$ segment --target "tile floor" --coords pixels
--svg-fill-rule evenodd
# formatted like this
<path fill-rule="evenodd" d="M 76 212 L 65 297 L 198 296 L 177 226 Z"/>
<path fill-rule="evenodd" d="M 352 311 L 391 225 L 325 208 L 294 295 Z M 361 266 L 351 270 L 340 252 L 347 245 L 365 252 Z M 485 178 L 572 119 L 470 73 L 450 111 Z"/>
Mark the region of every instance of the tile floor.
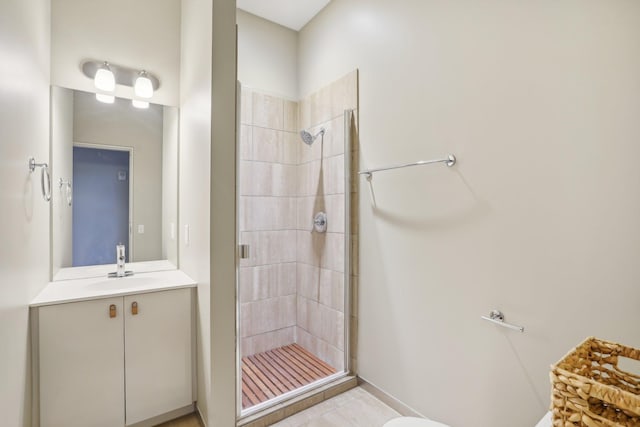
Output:
<path fill-rule="evenodd" d="M 400 416 L 400 414 L 361 388 L 357 387 L 353 389 L 296 414 L 274 425 L 274 427 L 382 427 L 384 423 L 393 418 Z"/>
<path fill-rule="evenodd" d="M 382 427 L 384 423 L 393 418 L 400 416 L 397 412 L 361 388 L 357 387 L 353 389 L 296 414 L 272 426 L 277 427 Z M 159 426 L 160 427 L 200 427 L 199 422 L 196 415 L 189 415 Z"/>

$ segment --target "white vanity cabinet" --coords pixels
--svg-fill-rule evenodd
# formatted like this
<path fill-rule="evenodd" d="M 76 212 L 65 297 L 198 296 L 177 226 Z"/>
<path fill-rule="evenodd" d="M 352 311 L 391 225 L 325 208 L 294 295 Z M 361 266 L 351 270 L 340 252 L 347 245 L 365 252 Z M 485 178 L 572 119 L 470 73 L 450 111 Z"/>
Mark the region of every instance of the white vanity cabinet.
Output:
<path fill-rule="evenodd" d="M 193 344 L 192 323 L 192 288 L 162 291 L 37 307 L 38 328 L 40 427 L 107 426 L 144 425 L 143 421 L 183 409 L 193 404 L 192 371 Z"/>

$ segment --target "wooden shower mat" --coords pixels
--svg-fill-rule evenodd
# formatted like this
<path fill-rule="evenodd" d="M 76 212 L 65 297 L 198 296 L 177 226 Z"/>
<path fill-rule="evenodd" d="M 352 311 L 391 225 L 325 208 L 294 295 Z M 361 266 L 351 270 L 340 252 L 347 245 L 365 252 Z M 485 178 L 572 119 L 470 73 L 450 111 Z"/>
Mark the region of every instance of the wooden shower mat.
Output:
<path fill-rule="evenodd" d="M 336 370 L 297 344 L 293 344 L 242 358 L 242 408 L 250 407 L 335 373 Z"/>

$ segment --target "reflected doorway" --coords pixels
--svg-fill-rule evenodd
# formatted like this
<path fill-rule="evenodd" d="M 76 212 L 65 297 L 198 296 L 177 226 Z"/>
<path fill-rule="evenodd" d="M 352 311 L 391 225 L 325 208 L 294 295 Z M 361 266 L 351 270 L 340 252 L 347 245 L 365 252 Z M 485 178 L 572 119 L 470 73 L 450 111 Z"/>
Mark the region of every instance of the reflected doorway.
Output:
<path fill-rule="evenodd" d="M 130 244 L 131 182 L 131 153 L 129 148 L 108 149 L 82 145 L 73 145 L 73 191 L 74 195 L 72 229 L 72 262 L 74 267 L 115 263 L 115 250 L 117 244 L 124 243 L 126 250 L 126 262 L 129 262 L 131 250 Z"/>

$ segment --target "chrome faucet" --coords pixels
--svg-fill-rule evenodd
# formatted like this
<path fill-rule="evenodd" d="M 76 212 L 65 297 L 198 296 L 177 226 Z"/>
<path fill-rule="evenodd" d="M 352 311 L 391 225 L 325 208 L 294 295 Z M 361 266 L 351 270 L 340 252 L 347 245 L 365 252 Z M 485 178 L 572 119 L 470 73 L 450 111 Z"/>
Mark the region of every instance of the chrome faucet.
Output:
<path fill-rule="evenodd" d="M 125 245 L 119 243 L 116 247 L 116 271 L 108 274 L 108 277 L 113 278 L 120 278 L 133 275 L 133 271 L 125 271 L 125 258 L 126 260 L 125 251 Z"/>
<path fill-rule="evenodd" d="M 116 247 L 116 262 L 117 266 L 116 273 L 116 277 L 125 277 L 125 246 L 121 243 L 119 243 Z"/>

